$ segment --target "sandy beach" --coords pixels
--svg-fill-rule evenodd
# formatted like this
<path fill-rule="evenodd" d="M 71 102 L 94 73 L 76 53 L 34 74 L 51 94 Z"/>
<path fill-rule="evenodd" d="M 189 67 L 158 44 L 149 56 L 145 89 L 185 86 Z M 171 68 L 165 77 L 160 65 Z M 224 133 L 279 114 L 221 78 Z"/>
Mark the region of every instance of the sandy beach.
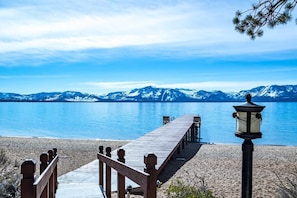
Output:
<path fill-rule="evenodd" d="M 171 160 L 168 166 L 170 167 L 178 166 L 179 159 L 183 158 L 187 160 L 161 188 L 158 197 L 163 197 L 164 191 L 172 181 L 179 179 L 190 185 L 201 186 L 201 179 L 203 179 L 210 190 L 218 197 L 241 197 L 241 180 L 242 156 L 241 145 L 213 145 L 205 144 L 200 147 L 196 144 L 190 144 L 181 154 L 177 159 Z M 263 198 L 266 197 L 276 197 L 277 183 L 279 182 L 277 175 L 282 179 L 289 177 L 291 172 L 296 171 L 297 165 L 297 147 L 281 146 L 259 146 L 255 145 L 253 161 L 253 197 Z"/>
<path fill-rule="evenodd" d="M 127 141 L 107 140 L 85 140 L 63 139 L 39 138 L 31 138 L 9 137 L 0 137 L 0 149 L 4 149 L 9 156 L 12 162 L 21 164 L 25 159 L 31 159 L 35 160 L 37 165 L 39 162 L 40 154 L 49 150 L 53 148 L 57 148 L 58 152 L 57 152 L 60 158 L 58 164 L 58 175 L 61 175 L 78 168 L 92 161 L 97 159 L 98 147 L 102 145 L 105 147 L 111 147 L 113 150 L 127 143 Z"/>
<path fill-rule="evenodd" d="M 218 197 L 241 197 L 241 157 L 242 159 L 241 145 L 221 145 L 190 143 L 186 147 L 179 155 L 175 155 L 173 159 L 168 164 L 158 179 L 164 184 L 158 190 L 158 197 L 165 197 L 165 191 L 170 183 L 178 179 L 190 185 L 200 186 L 203 179 L 207 186 Z M 13 162 L 21 163 L 26 159 L 30 158 L 34 159 L 38 162 L 40 154 L 54 147 L 57 147 L 60 158 L 58 166 L 58 174 L 61 175 L 75 169 L 96 159 L 96 154 L 100 145 L 112 147 L 113 150 L 128 142 L 124 141 L 90 140 L 76 140 L 58 139 L 36 138 L 28 138 L 0 137 L 0 149 L 4 149 L 10 157 Z M 297 147 L 289 146 L 261 146 L 255 145 L 253 167 L 253 197 L 276 197 L 276 193 L 278 180 L 277 175 L 282 179 L 290 177 L 290 173 L 297 167 Z"/>

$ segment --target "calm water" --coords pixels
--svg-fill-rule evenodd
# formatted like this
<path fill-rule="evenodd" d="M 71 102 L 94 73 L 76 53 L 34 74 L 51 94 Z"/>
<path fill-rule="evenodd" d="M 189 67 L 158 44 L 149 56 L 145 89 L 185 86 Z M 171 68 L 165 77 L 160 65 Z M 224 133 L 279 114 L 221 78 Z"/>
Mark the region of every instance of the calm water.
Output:
<path fill-rule="evenodd" d="M 235 126 L 235 119 L 231 118 L 234 111 L 233 106 L 242 103 L 0 103 L 0 135 L 5 136 L 18 136 L 41 137 L 93 139 L 111 139 L 128 140 L 135 139 L 156 128 L 162 126 L 162 115 L 168 115 L 176 117 L 186 114 L 199 114 L 202 119 L 201 134 L 204 142 L 217 143 L 242 143 L 242 140 L 234 136 Z M 264 138 L 253 141 L 257 144 L 297 145 L 297 103 L 256 103 L 267 106 L 262 113 L 263 119 L 261 130 Z"/>

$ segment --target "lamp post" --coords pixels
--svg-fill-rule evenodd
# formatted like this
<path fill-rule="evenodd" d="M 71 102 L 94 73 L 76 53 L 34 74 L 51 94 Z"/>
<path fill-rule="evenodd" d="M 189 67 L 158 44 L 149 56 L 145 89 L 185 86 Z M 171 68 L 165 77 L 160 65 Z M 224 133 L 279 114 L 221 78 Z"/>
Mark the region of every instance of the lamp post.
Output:
<path fill-rule="evenodd" d="M 236 130 L 235 135 L 240 138 L 244 139 L 242 146 L 243 157 L 242 158 L 242 198 L 252 198 L 252 170 L 254 145 L 253 144 L 252 139 L 261 138 L 262 134 L 260 131 L 260 126 L 262 118 L 260 112 L 266 107 L 255 104 L 251 101 L 252 96 L 248 93 L 246 96 L 246 103 L 237 106 L 233 106 L 236 111 L 233 113 L 233 117 L 236 118 Z"/>

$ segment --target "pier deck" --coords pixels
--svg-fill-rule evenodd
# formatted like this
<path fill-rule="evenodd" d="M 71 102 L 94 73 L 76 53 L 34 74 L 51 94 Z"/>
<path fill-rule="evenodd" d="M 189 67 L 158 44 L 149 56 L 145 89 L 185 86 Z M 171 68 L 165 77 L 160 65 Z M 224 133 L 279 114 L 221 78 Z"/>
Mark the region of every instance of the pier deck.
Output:
<path fill-rule="evenodd" d="M 139 170 L 143 171 L 144 167 L 143 156 L 149 153 L 154 153 L 157 157 L 157 163 L 156 168 L 159 174 L 160 173 L 168 161 L 179 148 L 181 145 L 183 140 L 186 141 L 185 139 L 188 133 L 192 133 L 190 131 L 194 123 L 193 118 L 194 120 L 195 115 L 184 115 L 156 129 L 137 139 L 130 142 L 122 147 L 121 148 L 125 150 L 125 154 L 126 164 Z M 112 156 L 116 156 L 116 153 L 112 153 Z"/>

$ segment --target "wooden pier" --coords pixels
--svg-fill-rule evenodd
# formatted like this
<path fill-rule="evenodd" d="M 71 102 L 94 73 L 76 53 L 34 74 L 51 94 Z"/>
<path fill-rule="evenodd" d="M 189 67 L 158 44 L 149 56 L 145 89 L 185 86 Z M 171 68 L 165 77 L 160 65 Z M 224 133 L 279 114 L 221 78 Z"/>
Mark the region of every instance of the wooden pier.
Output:
<path fill-rule="evenodd" d="M 128 177 L 133 181 L 139 184 L 144 193 L 144 197 L 148 198 L 152 198 L 156 197 L 156 185 L 157 177 L 175 153 L 179 153 L 185 146 L 189 142 L 197 140 L 200 141 L 200 130 L 201 118 L 196 115 L 185 115 L 181 117 L 173 120 L 171 122 L 168 116 L 163 116 L 163 126 L 154 130 L 139 138 L 130 142 L 122 147 L 117 151 L 110 153 L 110 148 L 105 149 L 107 152 L 106 157 L 103 153 L 103 148 L 101 147 L 97 156 L 99 160 L 99 185 L 102 186 L 107 196 L 110 197 L 111 185 L 111 179 L 112 181 L 110 170 L 107 175 L 102 172 L 104 168 L 103 164 L 106 164 L 105 170 L 115 169 L 118 173 L 117 175 L 118 197 L 124 197 L 125 191 L 125 181 L 124 177 Z M 105 174 L 105 181 L 104 183 L 103 179 Z M 144 178 L 140 180 L 139 178 Z"/>
<path fill-rule="evenodd" d="M 156 168 L 159 174 L 160 173 L 168 161 L 172 157 L 175 152 L 179 152 L 187 142 L 194 141 L 196 138 L 196 134 L 195 130 L 199 130 L 196 132 L 199 133 L 200 123 L 200 117 L 193 115 L 185 115 L 172 121 L 167 122 L 161 127 L 156 129 L 137 139 L 130 142 L 122 147 L 121 148 L 125 150 L 125 162 L 126 164 L 139 170 L 144 170 L 143 156 L 149 153 L 154 153 L 157 157 L 157 163 Z"/>

